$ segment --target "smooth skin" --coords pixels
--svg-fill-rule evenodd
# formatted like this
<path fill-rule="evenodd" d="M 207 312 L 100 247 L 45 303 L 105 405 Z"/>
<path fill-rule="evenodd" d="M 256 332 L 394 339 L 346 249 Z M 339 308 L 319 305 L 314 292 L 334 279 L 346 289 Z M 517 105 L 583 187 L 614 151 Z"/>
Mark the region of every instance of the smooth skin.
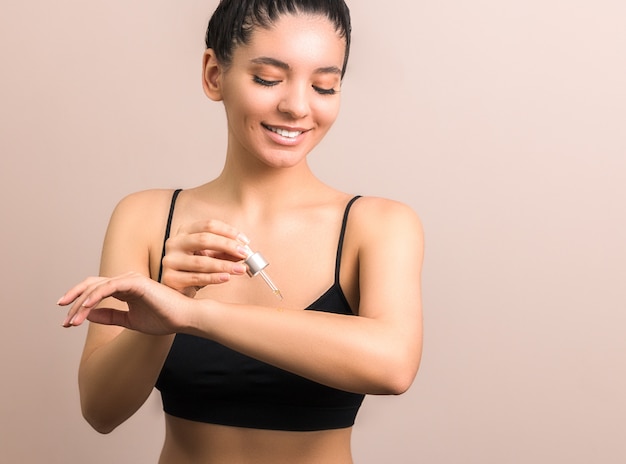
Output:
<path fill-rule="evenodd" d="M 232 64 L 226 69 L 217 62 L 212 50 L 206 50 L 203 63 L 203 88 L 210 99 L 224 102 L 228 121 L 229 140 L 224 171 L 213 181 L 180 194 L 166 251 L 162 283 L 156 283 L 171 191 L 157 190 L 136 193 L 120 201 L 112 216 L 103 247 L 100 276 L 89 278 L 72 288 L 58 302 L 70 308 L 63 325 L 70 328 L 91 320 L 79 372 L 82 413 L 96 430 L 107 434 L 133 414 L 150 395 L 176 333 L 186 333 L 212 339 L 242 353 L 332 387 L 368 394 L 399 394 L 410 388 L 421 359 L 422 325 L 420 279 L 424 237 L 419 219 L 409 207 L 387 199 L 363 197 L 352 206 L 345 238 L 340 283 L 357 317 L 303 310 L 332 285 L 337 244 L 343 211 L 351 196 L 323 184 L 312 173 L 305 158 L 333 125 L 339 110 L 342 66 L 345 43 L 326 18 L 303 15 L 281 17 L 272 29 L 255 29 L 250 44 L 236 48 Z M 194 422 L 166 415 L 166 436 L 160 463 L 351 463 L 350 428 L 315 432 L 291 432 L 249 429 Z M 248 235 L 252 249 L 262 251 L 271 263 L 268 270 L 286 298 L 279 302 L 260 278 L 249 278 L 242 263 Z"/>

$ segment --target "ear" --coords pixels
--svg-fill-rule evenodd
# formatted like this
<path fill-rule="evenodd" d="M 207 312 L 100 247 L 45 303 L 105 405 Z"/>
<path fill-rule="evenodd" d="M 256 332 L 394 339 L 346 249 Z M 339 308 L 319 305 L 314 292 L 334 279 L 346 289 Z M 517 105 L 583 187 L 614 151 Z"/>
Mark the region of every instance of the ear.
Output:
<path fill-rule="evenodd" d="M 211 100 L 218 101 L 222 101 L 222 78 L 223 68 L 217 59 L 214 50 L 209 48 L 205 52 L 203 56 L 203 73 L 202 77 L 203 89 L 205 93 Z"/>

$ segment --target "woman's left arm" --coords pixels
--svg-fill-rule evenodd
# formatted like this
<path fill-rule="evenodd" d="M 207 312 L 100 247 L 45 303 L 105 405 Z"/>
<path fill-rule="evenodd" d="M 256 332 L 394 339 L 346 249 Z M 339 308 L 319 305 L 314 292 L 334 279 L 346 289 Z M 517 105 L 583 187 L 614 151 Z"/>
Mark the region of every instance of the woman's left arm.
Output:
<path fill-rule="evenodd" d="M 239 352 L 326 385 L 349 391 L 372 394 L 401 394 L 409 388 L 419 367 L 422 345 L 422 320 L 420 276 L 423 257 L 423 232 L 418 218 L 407 206 L 387 200 L 367 198 L 367 202 L 351 214 L 351 226 L 358 244 L 359 302 L 358 317 L 317 311 L 229 304 L 207 299 L 194 300 L 157 283 L 136 275 L 96 280 L 78 286 L 69 293 L 77 299 L 70 313 L 77 315 L 72 324 L 78 325 L 88 316 L 94 322 L 116 324 L 142 331 L 153 330 L 154 322 L 148 327 L 141 325 L 150 313 L 162 316 L 166 322 L 158 327 L 160 332 L 183 332 L 214 340 Z M 101 298 L 111 295 L 128 302 L 130 311 L 122 315 L 102 308 L 91 310 Z"/>
<path fill-rule="evenodd" d="M 364 202 L 351 212 L 350 227 L 359 244 L 358 269 L 360 298 L 357 317 L 317 311 L 288 310 L 225 304 L 213 301 L 206 303 L 211 307 L 199 314 L 192 333 L 212 339 L 243 353 L 323 384 L 349 391 L 373 394 L 401 394 L 409 388 L 419 367 L 422 345 L 421 269 L 423 258 L 423 233 L 420 221 L 411 209 L 399 203 L 381 199 L 366 198 Z"/>

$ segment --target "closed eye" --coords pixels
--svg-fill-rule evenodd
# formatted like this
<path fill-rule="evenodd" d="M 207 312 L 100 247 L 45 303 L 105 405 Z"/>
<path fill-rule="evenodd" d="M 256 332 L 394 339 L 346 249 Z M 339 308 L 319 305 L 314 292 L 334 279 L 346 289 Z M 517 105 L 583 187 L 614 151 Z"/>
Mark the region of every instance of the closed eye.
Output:
<path fill-rule="evenodd" d="M 280 83 L 281 82 L 280 80 L 272 81 L 264 79 L 258 76 L 254 75 L 253 77 L 253 81 L 258 84 L 263 86 L 270 87 L 274 86 Z"/>
<path fill-rule="evenodd" d="M 313 86 L 314 90 L 318 93 L 322 95 L 335 95 L 338 91 L 332 88 L 328 89 L 315 86 Z"/>

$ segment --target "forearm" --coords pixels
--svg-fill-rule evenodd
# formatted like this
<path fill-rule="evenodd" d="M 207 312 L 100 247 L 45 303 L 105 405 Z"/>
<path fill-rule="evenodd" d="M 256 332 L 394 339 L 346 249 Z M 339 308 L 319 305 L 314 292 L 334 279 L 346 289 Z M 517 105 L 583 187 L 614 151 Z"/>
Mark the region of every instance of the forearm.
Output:
<path fill-rule="evenodd" d="M 152 391 L 173 340 L 173 336 L 152 336 L 129 330 L 124 330 L 112 340 L 96 349 L 87 357 L 83 358 L 79 371 L 79 385 L 82 411 L 85 418 L 95 429 L 102 433 L 108 433 L 127 419 L 140 408 Z"/>
<path fill-rule="evenodd" d="M 242 305 L 229 305 L 203 299 L 205 307 L 195 318 L 186 332 L 199 336 L 209 338 L 247 355 L 323 384 L 349 391 L 373 394 L 400 394 L 409 387 L 416 373 L 421 350 L 421 338 L 416 327 L 371 318 L 342 315 L 318 311 L 288 310 Z"/>

